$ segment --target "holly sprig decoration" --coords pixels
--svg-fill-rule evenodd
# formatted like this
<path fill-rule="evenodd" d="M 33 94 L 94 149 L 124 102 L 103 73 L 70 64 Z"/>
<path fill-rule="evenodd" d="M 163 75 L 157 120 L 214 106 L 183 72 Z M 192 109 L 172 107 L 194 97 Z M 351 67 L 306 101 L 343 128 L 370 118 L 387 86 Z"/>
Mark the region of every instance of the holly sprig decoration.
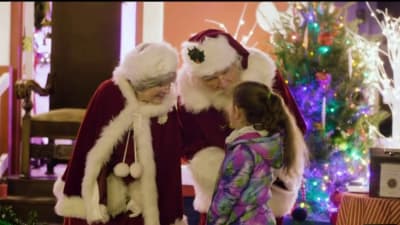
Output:
<path fill-rule="evenodd" d="M 204 53 L 205 52 L 200 50 L 196 47 L 192 47 L 194 48 L 188 50 L 188 54 L 191 60 L 196 63 L 198 64 L 203 62 L 205 57 Z"/>

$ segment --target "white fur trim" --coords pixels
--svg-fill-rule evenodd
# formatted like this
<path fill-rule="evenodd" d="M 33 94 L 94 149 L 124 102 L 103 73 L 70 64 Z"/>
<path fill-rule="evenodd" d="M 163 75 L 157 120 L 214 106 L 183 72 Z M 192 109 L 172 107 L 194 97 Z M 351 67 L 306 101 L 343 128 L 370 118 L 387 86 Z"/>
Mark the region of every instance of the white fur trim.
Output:
<path fill-rule="evenodd" d="M 60 199 L 63 195 L 63 191 L 65 186 L 65 182 L 62 180 L 62 176 L 58 176 L 54 184 L 52 189 L 53 193 L 54 196 L 58 199 Z"/>
<path fill-rule="evenodd" d="M 126 201 L 126 197 L 128 194 L 128 189 L 121 177 L 118 177 L 112 174 L 110 174 L 107 178 L 107 209 L 110 215 L 113 217 L 117 215 L 122 212 L 126 211 L 126 206 L 125 208 Z"/>
<path fill-rule="evenodd" d="M 135 117 L 133 125 L 135 133 L 134 134 L 137 145 L 139 162 L 143 165 L 143 175 L 139 180 L 141 191 L 142 198 L 143 210 L 142 214 L 146 225 L 160 225 L 159 218 L 158 201 L 157 203 L 158 195 L 156 183 L 156 168 L 154 158 L 152 142 L 150 126 L 150 118 L 146 117 L 141 118 Z M 141 120 L 141 123 L 137 123 L 137 119 Z"/>
<path fill-rule="evenodd" d="M 137 215 L 142 213 L 142 207 L 143 209 L 142 202 L 142 196 L 140 187 L 140 183 L 137 181 L 133 182 L 128 185 L 128 190 L 129 196 L 131 199 L 131 200 L 127 205 L 127 210 L 129 210 L 132 212 L 130 216 L 132 216 Z"/>
<path fill-rule="evenodd" d="M 114 76 L 121 76 L 126 78 L 130 80 L 133 84 L 137 84 L 141 81 L 151 78 L 155 78 L 160 75 L 166 74 L 172 72 L 176 72 L 178 63 L 178 54 L 176 49 L 172 47 L 169 43 L 163 42 L 158 43 L 144 43 L 140 44 L 134 49 L 127 53 L 122 62 L 118 67 L 116 67 L 113 73 Z"/>
<path fill-rule="evenodd" d="M 200 151 L 195 154 L 189 164 L 189 171 L 191 172 L 193 179 L 195 194 L 195 198 L 193 203 L 194 209 L 200 212 L 205 213 L 207 212 L 210 206 L 213 194 L 217 180 L 221 165 L 225 155 L 225 151 L 218 147 L 207 147 Z"/>
<path fill-rule="evenodd" d="M 72 197 L 68 197 L 64 196 L 61 198 L 57 199 L 57 202 L 55 206 L 55 211 L 57 215 L 67 217 L 71 217 L 83 219 L 85 220 L 86 218 L 86 211 L 83 200 L 81 197 L 76 197 L 78 196 Z"/>
<path fill-rule="evenodd" d="M 178 86 L 178 93 L 180 94 L 182 102 L 188 111 L 195 113 L 206 110 L 210 107 L 214 107 L 218 110 L 224 109 L 231 100 L 224 95 L 219 93 L 209 91 L 197 83 L 196 79 L 192 73 L 189 65 L 185 64 L 178 72 L 178 76 L 177 80 Z M 248 50 L 250 54 L 248 60 L 248 68 L 241 73 L 240 77 L 241 81 L 254 81 L 263 83 L 270 87 L 273 85 L 275 78 L 276 65 L 271 57 L 258 49 L 250 48 Z"/>
<path fill-rule="evenodd" d="M 250 51 L 249 52 L 248 65 L 247 69 L 243 71 L 241 77 L 243 81 L 253 81 L 262 83 L 266 85 L 271 88 L 274 81 L 276 69 L 275 63 L 271 57 L 267 54 L 258 49 L 254 48 L 250 48 L 246 50 Z"/>
<path fill-rule="evenodd" d="M 86 219 L 86 216 L 84 204 L 82 198 L 78 197 L 68 197 L 63 194 L 63 191 L 65 186 L 65 182 L 63 181 L 61 176 L 59 177 L 58 177 L 53 186 L 53 194 L 56 196 L 57 200 L 56 204 L 54 209 L 55 209 L 56 214 L 62 216 L 72 216 L 77 218 Z"/>
<path fill-rule="evenodd" d="M 57 215 L 61 216 L 78 218 L 82 219 L 86 219 L 86 210 L 84 200 L 80 197 L 74 196 L 70 197 L 63 195 L 62 191 L 64 188 L 65 182 L 58 178 L 55 183 L 53 187 L 53 192 L 57 198 L 57 202 L 55 206 L 55 211 Z M 125 205 L 125 198 L 127 190 L 121 179 L 114 176 L 109 176 L 107 180 L 109 187 L 107 197 L 107 203 L 108 201 L 107 210 L 112 217 L 126 210 Z M 102 205 L 101 207 L 107 207 Z"/>
<path fill-rule="evenodd" d="M 226 68 L 234 62 L 239 56 L 236 51 L 229 43 L 226 37 L 222 35 L 217 36 L 219 37 L 213 38 L 206 37 L 202 43 L 198 42 L 191 42 L 187 41 L 182 43 L 181 55 L 183 59 L 183 63 L 186 64 L 192 74 L 196 76 L 200 76 L 211 75 L 217 72 L 221 71 Z M 197 47 L 199 50 L 204 52 L 204 61 L 200 63 L 197 63 L 191 60 L 188 54 L 189 50 L 193 48 L 193 47 Z"/>

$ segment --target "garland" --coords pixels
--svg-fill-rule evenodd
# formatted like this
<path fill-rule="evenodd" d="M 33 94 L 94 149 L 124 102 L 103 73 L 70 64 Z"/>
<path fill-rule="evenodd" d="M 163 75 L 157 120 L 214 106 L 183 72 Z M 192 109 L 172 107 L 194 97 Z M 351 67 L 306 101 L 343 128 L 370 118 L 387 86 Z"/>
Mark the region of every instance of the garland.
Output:
<path fill-rule="evenodd" d="M 33 211 L 29 211 L 27 221 L 24 221 L 20 219 L 13 209 L 12 206 L 0 206 L 0 225 L 43 225 L 38 222 L 38 217 L 37 212 Z"/>

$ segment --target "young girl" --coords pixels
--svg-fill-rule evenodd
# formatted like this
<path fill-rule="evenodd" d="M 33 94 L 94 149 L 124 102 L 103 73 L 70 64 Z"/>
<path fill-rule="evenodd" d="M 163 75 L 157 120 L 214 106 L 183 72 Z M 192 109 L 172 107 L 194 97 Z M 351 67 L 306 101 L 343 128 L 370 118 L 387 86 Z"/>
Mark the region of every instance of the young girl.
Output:
<path fill-rule="evenodd" d="M 281 97 L 275 94 L 264 84 L 249 81 L 242 83 L 235 87 L 233 94 L 233 103 L 228 113 L 231 128 L 235 130 L 226 138 L 227 152 L 222 165 L 219 178 L 207 217 L 207 224 L 211 225 L 222 224 L 231 224 L 272 225 L 276 224 L 275 218 L 268 204 L 270 197 L 270 188 L 275 178 L 273 173 L 279 169 L 289 174 L 302 174 L 297 168 L 303 168 L 297 164 L 303 162 L 299 158 L 307 157 L 307 149 L 301 132 L 296 125 L 293 117 L 284 106 Z"/>

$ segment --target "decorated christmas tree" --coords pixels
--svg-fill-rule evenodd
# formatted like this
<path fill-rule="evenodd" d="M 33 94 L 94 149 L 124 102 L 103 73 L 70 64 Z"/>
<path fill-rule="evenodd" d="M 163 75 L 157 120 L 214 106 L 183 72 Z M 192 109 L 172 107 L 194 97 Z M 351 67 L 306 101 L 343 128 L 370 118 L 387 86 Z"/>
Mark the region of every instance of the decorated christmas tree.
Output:
<path fill-rule="evenodd" d="M 290 3 L 290 10 L 279 14 L 279 21 L 275 21 L 271 35 L 271 40 L 277 60 L 278 68 L 286 79 L 307 123 L 308 129 L 305 137 L 312 156 L 310 165 L 305 175 L 304 187 L 298 202 L 298 206 L 306 208 L 309 213 L 315 216 L 327 217 L 329 212 L 335 209 L 335 205 L 331 200 L 336 191 L 343 191 L 349 182 L 358 182 L 365 183 L 368 179 L 368 150 L 374 141 L 371 137 L 370 125 L 376 125 L 382 118 L 372 101 L 375 96 L 368 89 L 368 69 L 362 49 L 356 48 L 355 40 L 349 33 L 349 26 L 344 17 L 345 7 L 337 9 L 332 2 L 303 2 L 301 3 Z"/>

